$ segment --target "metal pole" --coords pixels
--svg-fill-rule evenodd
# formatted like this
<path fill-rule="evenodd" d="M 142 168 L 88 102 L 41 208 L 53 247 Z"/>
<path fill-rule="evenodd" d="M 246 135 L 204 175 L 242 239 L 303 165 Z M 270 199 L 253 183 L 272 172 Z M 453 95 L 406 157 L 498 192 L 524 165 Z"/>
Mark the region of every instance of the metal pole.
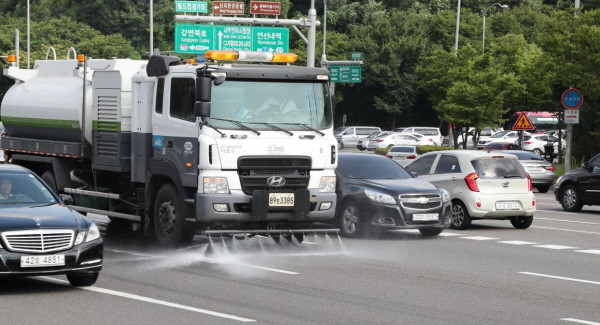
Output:
<path fill-rule="evenodd" d="M 323 66 L 327 60 L 326 55 L 326 32 L 327 12 L 327 0 L 324 0 L 324 11 L 323 16 L 324 14 L 323 23 L 323 39 L 321 63 L 321 66 Z"/>
<path fill-rule="evenodd" d="M 20 45 L 19 40 L 20 34 L 18 29 L 15 29 L 15 53 L 17 62 L 16 66 L 19 67 L 20 59 Z"/>
<path fill-rule="evenodd" d="M 149 56 L 153 56 L 152 55 L 154 51 L 153 42 L 153 0 L 150 0 L 149 3 L 150 9 L 149 13 L 150 17 L 150 28 L 149 43 L 150 49 Z"/>
<path fill-rule="evenodd" d="M 314 6 L 315 1 L 311 0 L 311 8 L 309 9 L 308 16 L 310 23 L 308 33 L 307 56 L 307 67 L 314 67 L 315 59 L 315 49 L 316 27 L 316 10 Z"/>
<path fill-rule="evenodd" d="M 567 141 L 566 147 L 565 168 L 565 172 L 571 170 L 572 149 L 571 146 L 572 140 L 573 126 L 574 125 L 569 123 L 568 125 L 567 123 L 567 133 L 566 138 L 567 136 L 566 143 Z"/>
<path fill-rule="evenodd" d="M 482 12 L 483 18 L 483 26 L 482 31 L 483 29 L 482 36 L 482 54 L 485 50 L 485 34 L 486 16 L 486 12 L 484 11 Z"/>
<path fill-rule="evenodd" d="M 31 68 L 30 67 L 30 2 L 31 1 L 27 0 L 27 69 Z"/>
<path fill-rule="evenodd" d="M 460 18 L 460 14 L 461 0 L 458 0 L 457 10 L 456 23 L 455 42 L 455 47 L 454 45 L 455 52 L 455 56 L 457 56 L 458 47 L 459 35 Z"/>
<path fill-rule="evenodd" d="M 83 79 L 82 100 L 82 104 L 81 127 L 81 142 L 80 147 L 82 160 L 85 152 L 85 145 L 86 139 L 85 141 L 86 123 L 86 87 L 87 59 L 87 55 L 84 55 L 82 80 Z"/>

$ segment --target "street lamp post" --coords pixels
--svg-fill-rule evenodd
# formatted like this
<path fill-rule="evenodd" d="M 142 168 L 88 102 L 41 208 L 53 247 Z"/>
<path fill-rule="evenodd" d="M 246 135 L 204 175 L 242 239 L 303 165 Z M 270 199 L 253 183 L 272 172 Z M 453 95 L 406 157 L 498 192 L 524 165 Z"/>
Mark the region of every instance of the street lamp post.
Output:
<path fill-rule="evenodd" d="M 486 51 L 485 50 L 485 33 L 486 29 L 485 28 L 486 20 L 486 16 L 488 11 L 495 6 L 497 6 L 501 8 L 508 8 L 508 5 L 506 5 L 498 3 L 495 3 L 491 5 L 486 9 L 482 10 L 483 21 L 482 34 L 482 52 Z"/>

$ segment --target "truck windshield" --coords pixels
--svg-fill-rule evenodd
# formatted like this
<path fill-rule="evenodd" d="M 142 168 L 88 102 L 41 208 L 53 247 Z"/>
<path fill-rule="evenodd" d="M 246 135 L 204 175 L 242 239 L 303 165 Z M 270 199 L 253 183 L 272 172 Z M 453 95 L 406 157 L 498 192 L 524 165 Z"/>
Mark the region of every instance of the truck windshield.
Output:
<path fill-rule="evenodd" d="M 307 82 L 255 81 L 228 80 L 222 84 L 212 89 L 211 115 L 208 121 L 210 125 L 222 129 L 245 129 L 238 124 L 229 122 L 224 120 L 234 120 L 257 130 L 273 130 L 267 123 L 275 124 L 279 127 L 286 130 L 306 130 L 306 126 L 316 130 L 328 128 L 332 122 L 332 112 L 330 102 L 328 98 L 326 83 Z"/>

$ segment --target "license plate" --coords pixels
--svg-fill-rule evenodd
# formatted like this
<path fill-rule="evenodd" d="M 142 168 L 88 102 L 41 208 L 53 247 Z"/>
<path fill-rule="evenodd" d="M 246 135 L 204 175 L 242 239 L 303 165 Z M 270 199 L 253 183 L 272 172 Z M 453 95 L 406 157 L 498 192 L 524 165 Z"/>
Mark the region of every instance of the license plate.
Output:
<path fill-rule="evenodd" d="M 413 221 L 426 221 L 439 220 L 439 214 L 435 213 L 430 213 L 432 214 L 413 214 Z"/>
<path fill-rule="evenodd" d="M 269 206 L 273 207 L 284 206 L 294 206 L 294 194 L 292 193 L 269 193 Z"/>
<path fill-rule="evenodd" d="M 65 265 L 65 255 L 40 255 L 38 256 L 21 256 L 21 267 L 39 267 L 58 266 Z"/>
<path fill-rule="evenodd" d="M 393 158 L 395 159 L 393 160 L 403 160 L 407 158 L 402 156 L 397 156 Z"/>
<path fill-rule="evenodd" d="M 495 204 L 496 210 L 520 210 L 520 206 L 519 202 L 498 202 Z"/>

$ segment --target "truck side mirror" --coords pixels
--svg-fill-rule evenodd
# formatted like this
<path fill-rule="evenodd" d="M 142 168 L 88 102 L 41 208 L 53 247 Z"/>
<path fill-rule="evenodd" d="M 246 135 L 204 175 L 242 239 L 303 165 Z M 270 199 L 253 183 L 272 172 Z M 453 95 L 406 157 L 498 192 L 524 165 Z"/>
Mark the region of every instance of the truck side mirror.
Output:
<path fill-rule="evenodd" d="M 211 100 L 211 84 L 212 80 L 210 76 L 205 76 L 207 77 L 200 77 L 196 78 L 196 82 L 195 97 L 196 101 L 205 102 L 210 102 Z"/>
<path fill-rule="evenodd" d="M 196 101 L 194 107 L 194 115 L 197 117 L 202 117 L 202 118 L 210 116 L 211 105 L 210 102 Z"/>

